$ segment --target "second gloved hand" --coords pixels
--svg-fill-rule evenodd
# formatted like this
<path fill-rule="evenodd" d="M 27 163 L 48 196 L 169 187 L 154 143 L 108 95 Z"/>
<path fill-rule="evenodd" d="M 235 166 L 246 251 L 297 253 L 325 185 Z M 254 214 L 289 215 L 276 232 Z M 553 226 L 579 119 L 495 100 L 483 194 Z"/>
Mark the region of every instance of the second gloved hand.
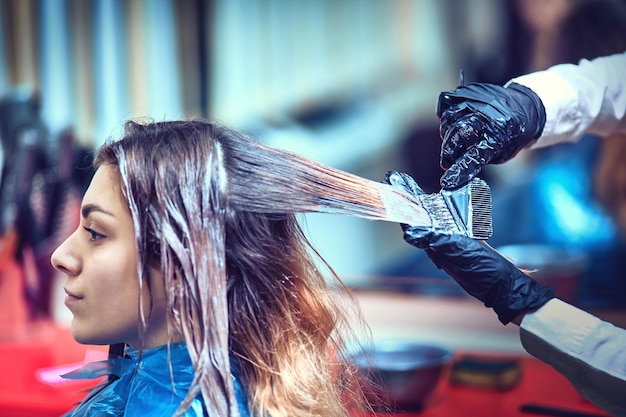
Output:
<path fill-rule="evenodd" d="M 507 324 L 521 313 L 537 309 L 555 296 L 553 288 L 542 285 L 520 270 L 504 257 L 484 242 L 445 230 L 419 226 L 402 225 L 405 241 L 412 245 L 425 251 L 438 268 L 445 271 L 460 284 L 466 292 L 483 302 L 485 306 L 493 308 L 502 324 Z M 406 174 L 390 171 L 386 177 L 388 183 L 395 187 L 400 188 L 414 195 L 423 193 L 411 177 Z"/>
<path fill-rule="evenodd" d="M 483 83 L 474 83 L 459 87 L 455 90 L 441 93 L 437 104 L 437 115 L 440 120 L 440 133 L 442 140 L 440 163 L 446 171 L 441 179 L 441 184 L 444 189 L 454 189 L 467 183 L 487 164 L 504 162 L 515 156 L 518 152 L 540 136 L 545 124 L 545 110 L 539 97 L 527 87 L 514 83 L 506 87 Z"/>

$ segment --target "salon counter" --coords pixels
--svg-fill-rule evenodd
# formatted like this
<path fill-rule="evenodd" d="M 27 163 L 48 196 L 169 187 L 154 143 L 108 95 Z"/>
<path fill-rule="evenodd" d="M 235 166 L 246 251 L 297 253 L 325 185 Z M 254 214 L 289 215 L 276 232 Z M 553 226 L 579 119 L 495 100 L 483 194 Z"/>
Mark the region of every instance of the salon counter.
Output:
<path fill-rule="evenodd" d="M 450 385 L 445 375 L 440 381 L 433 396 L 423 411 L 401 415 L 405 417 L 474 416 L 529 416 L 518 411 L 520 405 L 531 402 L 566 407 L 580 411 L 602 413 L 575 391 L 568 381 L 549 366 L 531 357 L 522 350 L 516 325 L 502 326 L 492 312 L 473 299 L 464 297 L 437 298 L 389 292 L 357 290 L 356 294 L 364 316 L 371 328 L 374 339 L 397 338 L 431 341 L 447 344 L 459 356 L 467 353 L 520 358 L 523 376 L 518 386 L 506 392 L 497 392 Z M 31 326 L 25 336 L 11 340 L 0 340 L 0 417 L 57 417 L 72 408 L 97 381 L 64 382 L 53 375 L 63 372 L 62 366 L 75 366 L 85 360 L 86 355 L 103 354 L 106 348 L 80 345 L 73 340 L 68 329 L 54 326 L 48 322 Z M 51 368 L 52 372 L 45 374 L 40 373 Z M 613 317 L 619 319 L 625 317 L 620 314 Z"/>
<path fill-rule="evenodd" d="M 432 396 L 420 411 L 409 411 L 394 413 L 383 413 L 366 415 L 361 417 L 520 417 L 529 417 L 533 415 L 549 415 L 565 417 L 603 417 L 608 415 L 582 397 L 565 378 L 548 365 L 528 356 L 517 357 L 505 355 L 506 358 L 515 358 L 519 359 L 522 377 L 519 383 L 514 387 L 505 391 L 499 391 L 482 388 L 454 386 L 449 381 L 449 368 L 445 371 Z M 523 412 L 521 407 L 532 407 L 555 410 L 556 414 Z M 467 352 L 458 352 L 459 357 Z"/>

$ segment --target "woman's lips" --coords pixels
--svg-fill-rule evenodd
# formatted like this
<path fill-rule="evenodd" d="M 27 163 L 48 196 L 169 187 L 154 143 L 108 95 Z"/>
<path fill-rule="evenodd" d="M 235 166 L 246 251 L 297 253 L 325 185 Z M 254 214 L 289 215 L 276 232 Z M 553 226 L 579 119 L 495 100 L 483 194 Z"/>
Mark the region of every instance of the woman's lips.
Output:
<path fill-rule="evenodd" d="M 64 301 L 64 303 L 67 307 L 68 305 L 81 300 L 83 298 L 81 297 L 68 291 L 69 290 L 64 289 L 67 295 Z"/>

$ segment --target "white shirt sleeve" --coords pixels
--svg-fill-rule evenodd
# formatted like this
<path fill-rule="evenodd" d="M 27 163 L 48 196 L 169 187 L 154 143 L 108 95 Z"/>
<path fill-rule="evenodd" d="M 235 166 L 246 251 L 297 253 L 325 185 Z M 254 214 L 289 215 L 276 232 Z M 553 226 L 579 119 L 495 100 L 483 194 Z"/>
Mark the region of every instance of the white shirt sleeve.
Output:
<path fill-rule="evenodd" d="M 546 123 L 540 138 L 533 144 L 533 148 L 548 146 L 555 143 L 578 140 L 583 134 L 588 133 L 604 136 L 617 132 L 626 132 L 626 52 L 590 60 L 581 60 L 578 65 L 570 64 L 557 65 L 545 70 L 532 73 L 512 79 L 507 84 L 514 82 L 532 89 L 541 99 L 546 110 Z"/>
<path fill-rule="evenodd" d="M 626 416 L 626 331 L 557 299 L 552 299 L 535 312 L 526 314 L 520 326 L 520 334 L 522 345 L 530 354 L 551 365 L 568 379 L 583 396 L 604 410 L 616 416 Z"/>

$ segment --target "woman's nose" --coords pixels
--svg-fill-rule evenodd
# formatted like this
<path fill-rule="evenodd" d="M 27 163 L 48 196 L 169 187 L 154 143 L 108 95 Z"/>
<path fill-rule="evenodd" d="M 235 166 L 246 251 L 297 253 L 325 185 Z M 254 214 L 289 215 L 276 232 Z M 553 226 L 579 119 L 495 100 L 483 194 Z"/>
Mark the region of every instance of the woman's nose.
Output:
<path fill-rule="evenodd" d="M 51 265 L 57 270 L 69 276 L 77 275 L 80 271 L 80 262 L 78 254 L 72 250 L 71 240 L 73 235 L 72 235 L 63 242 L 51 255 Z"/>

